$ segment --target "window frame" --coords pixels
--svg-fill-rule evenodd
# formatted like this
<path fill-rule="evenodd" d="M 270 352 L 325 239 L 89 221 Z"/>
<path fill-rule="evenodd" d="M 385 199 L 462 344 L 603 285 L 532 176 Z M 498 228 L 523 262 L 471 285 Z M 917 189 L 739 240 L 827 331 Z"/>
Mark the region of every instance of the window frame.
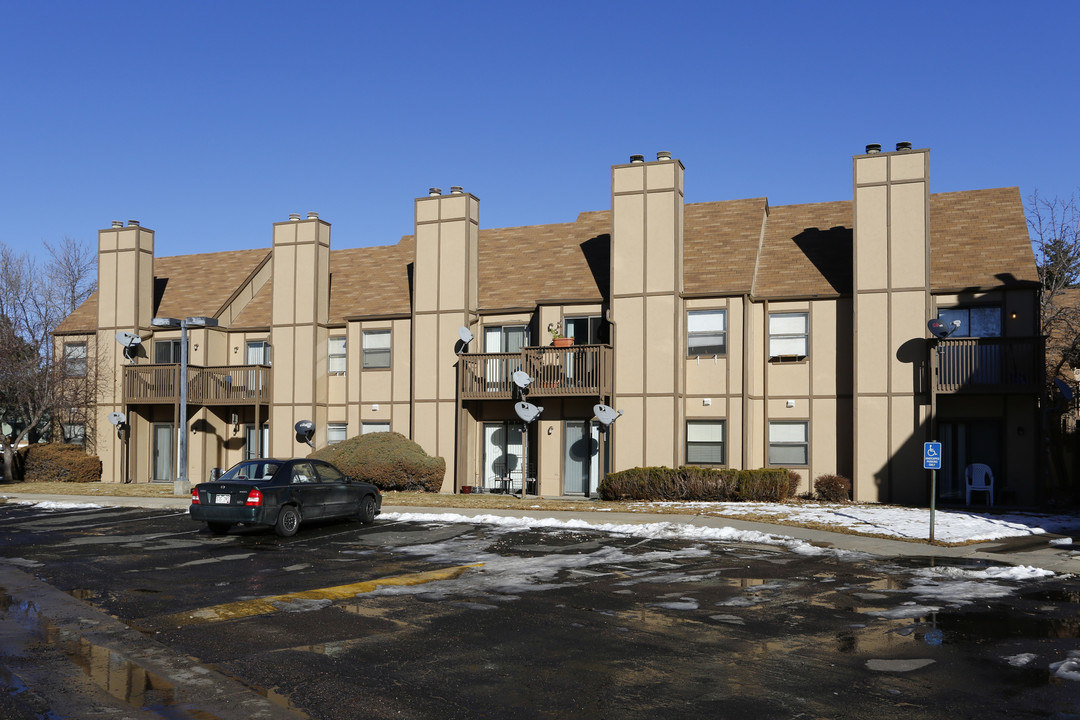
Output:
<path fill-rule="evenodd" d="M 361 421 L 361 435 L 376 432 L 391 432 L 391 425 L 390 421 Z M 379 426 L 380 429 L 372 429 L 372 426 Z M 386 429 L 381 429 L 384 425 Z"/>
<path fill-rule="evenodd" d="M 700 419 L 686 419 L 686 425 L 685 446 L 686 464 L 701 467 L 727 466 L 727 437 L 726 418 L 708 419 L 702 418 Z M 691 426 L 719 426 L 720 430 L 719 450 L 720 460 L 712 462 L 704 462 L 691 459 L 691 449 L 697 447 L 716 446 L 716 442 L 691 441 Z"/>
<path fill-rule="evenodd" d="M 361 331 L 361 367 L 365 370 L 371 369 L 378 370 L 391 369 L 393 359 L 392 346 L 393 340 L 392 329 L 387 328 L 383 329 L 366 329 Z M 388 339 L 386 347 L 369 347 L 367 342 L 368 338 L 380 337 L 385 335 Z M 385 360 L 376 360 L 385 356 Z"/>
<path fill-rule="evenodd" d="M 810 313 L 804 309 L 800 311 L 785 311 L 769 312 L 768 317 L 768 346 L 770 360 L 803 360 L 809 357 Z M 773 320 L 783 318 L 793 318 L 795 317 L 803 317 L 805 326 L 805 330 L 801 332 L 773 332 Z M 803 353 L 782 353 L 774 351 L 774 344 L 783 341 L 788 341 L 801 338 L 803 343 Z"/>
<path fill-rule="evenodd" d="M 566 337 L 573 337 L 575 345 L 586 345 L 605 344 L 604 337 L 604 324 L 602 315 L 570 315 L 564 317 L 562 321 L 563 331 Z M 586 325 L 586 336 L 583 341 L 571 332 L 571 325 L 577 326 L 580 322 Z"/>
<path fill-rule="evenodd" d="M 328 446 L 337 444 L 348 439 L 348 422 L 344 423 L 327 423 L 326 428 L 326 443 Z M 332 439 L 332 430 L 335 434 L 340 431 L 340 439 Z"/>
<path fill-rule="evenodd" d="M 686 357 L 726 356 L 728 351 L 727 340 L 727 324 L 726 320 L 727 308 L 718 308 L 706 309 L 699 309 L 687 310 L 686 341 Z M 713 330 L 703 331 L 690 331 L 691 316 L 703 317 L 707 315 L 715 315 L 721 318 L 722 329 L 718 331 Z M 713 336 L 720 335 L 720 351 L 695 351 L 691 342 L 691 338 Z M 704 348 L 715 347 L 706 344 Z"/>
<path fill-rule="evenodd" d="M 79 422 L 77 423 L 61 423 L 62 444 L 73 444 L 86 447 L 86 423 Z"/>
<path fill-rule="evenodd" d="M 327 372 L 331 375 L 345 375 L 347 370 L 347 336 L 343 335 L 334 335 L 328 337 L 327 352 Z M 339 348 L 334 346 L 339 344 Z"/>
<path fill-rule="evenodd" d="M 154 360 L 155 364 L 176 364 L 180 363 L 181 347 L 181 339 L 177 338 L 171 339 L 155 339 L 153 343 L 154 351 Z M 170 360 L 164 361 L 159 360 L 159 348 L 164 348 L 169 347 L 169 353 Z"/>
<path fill-rule="evenodd" d="M 245 364 L 252 365 L 271 365 L 271 347 L 268 340 L 248 340 L 245 344 Z M 252 352 L 258 345 L 261 362 L 252 362 Z"/>
<path fill-rule="evenodd" d="M 78 341 L 76 342 L 64 342 L 63 347 L 64 373 L 65 377 L 86 377 L 88 370 L 88 345 L 86 341 Z M 81 349 L 81 353 L 74 353 L 73 351 Z"/>
<path fill-rule="evenodd" d="M 959 338 L 997 338 L 1003 336 L 1004 324 L 1004 309 L 1001 303 L 989 303 L 987 304 L 977 304 L 946 306 L 937 306 L 936 315 L 939 320 L 946 323 L 947 328 L 951 328 L 951 321 L 942 317 L 943 313 L 966 313 L 966 319 L 962 321 L 960 326 L 950 335 Z M 972 317 L 972 311 L 989 310 L 996 311 L 997 316 L 996 329 L 998 334 L 980 334 L 976 335 L 970 334 L 973 328 Z M 962 333 L 966 330 L 967 334 Z"/>
<path fill-rule="evenodd" d="M 767 460 L 769 466 L 788 467 L 808 467 L 810 463 L 810 446 L 809 423 L 808 419 L 800 420 L 769 420 L 768 425 Z M 804 441 L 773 440 L 773 428 L 787 425 L 788 427 L 801 426 L 804 430 Z M 792 448 L 804 448 L 805 462 L 785 462 L 774 459 L 774 449 L 789 449 Z"/>

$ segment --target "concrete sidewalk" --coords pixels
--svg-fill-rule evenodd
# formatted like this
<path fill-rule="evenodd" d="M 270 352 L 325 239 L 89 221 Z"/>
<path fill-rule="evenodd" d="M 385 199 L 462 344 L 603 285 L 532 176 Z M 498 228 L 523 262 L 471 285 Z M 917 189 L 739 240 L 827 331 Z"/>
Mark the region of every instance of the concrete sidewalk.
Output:
<path fill-rule="evenodd" d="M 576 519 L 593 524 L 619 524 L 680 523 L 698 527 L 729 528 L 803 540 L 816 546 L 861 552 L 884 557 L 909 557 L 940 558 L 944 560 L 971 560 L 1038 567 L 1059 573 L 1080 574 L 1080 544 L 1051 545 L 1050 540 L 1060 537 L 1052 534 L 1030 535 L 957 547 L 937 547 L 926 543 L 895 540 L 792 526 L 708 516 L 666 514 L 593 512 L 584 504 L 580 511 L 547 511 L 540 509 L 504 509 L 402 506 L 383 505 L 382 512 L 447 514 L 452 513 L 467 517 L 482 516 L 549 518 L 564 521 Z M 186 510 L 190 504 L 187 497 L 130 497 L 59 495 L 0 492 L 0 496 L 11 502 L 29 502 L 87 503 L 109 506 Z"/>

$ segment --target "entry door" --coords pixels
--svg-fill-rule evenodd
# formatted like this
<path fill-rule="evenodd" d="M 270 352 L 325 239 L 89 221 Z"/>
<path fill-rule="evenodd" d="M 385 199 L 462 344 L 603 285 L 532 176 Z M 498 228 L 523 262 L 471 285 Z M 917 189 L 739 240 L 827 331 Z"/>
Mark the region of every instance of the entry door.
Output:
<path fill-rule="evenodd" d="M 174 427 L 170 424 L 153 424 L 153 482 L 172 482 L 176 479 L 175 468 L 175 461 L 176 445 L 174 435 Z"/>
<path fill-rule="evenodd" d="M 257 433 L 255 424 L 245 425 L 245 444 L 244 453 L 245 459 L 252 459 L 266 457 L 268 453 L 269 439 L 269 427 L 265 424 L 261 427 L 261 432 Z"/>
<path fill-rule="evenodd" d="M 571 420 L 564 424 L 564 493 L 590 495 L 596 492 L 599 475 L 599 430 L 594 422 Z"/>
<path fill-rule="evenodd" d="M 488 489 L 504 489 L 511 490 L 520 489 L 521 477 L 522 433 L 520 424 L 499 422 L 497 423 L 483 423 L 484 446 L 483 471 L 483 488 Z"/>

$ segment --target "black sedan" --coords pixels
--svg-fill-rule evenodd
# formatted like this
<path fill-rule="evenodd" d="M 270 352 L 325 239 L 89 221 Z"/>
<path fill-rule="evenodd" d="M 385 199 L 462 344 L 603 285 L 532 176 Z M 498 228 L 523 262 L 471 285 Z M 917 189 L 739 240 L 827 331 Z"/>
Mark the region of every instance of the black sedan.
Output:
<path fill-rule="evenodd" d="M 371 523 L 380 512 L 382 499 L 379 490 L 372 484 L 352 479 L 328 462 L 310 459 L 275 460 L 271 459 L 251 459 L 237 464 L 216 479 L 196 485 L 191 492 L 190 516 L 193 520 L 206 523 L 212 534 L 225 534 L 235 524 L 272 526 L 278 535 L 285 537 L 294 535 L 302 521 L 353 516 L 364 523 Z"/>

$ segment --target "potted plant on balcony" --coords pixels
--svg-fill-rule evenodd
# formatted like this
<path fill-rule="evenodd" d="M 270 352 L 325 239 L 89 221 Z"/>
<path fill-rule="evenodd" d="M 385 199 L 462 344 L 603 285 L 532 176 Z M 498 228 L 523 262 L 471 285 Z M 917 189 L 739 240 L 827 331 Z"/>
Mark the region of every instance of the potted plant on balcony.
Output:
<path fill-rule="evenodd" d="M 550 323 L 547 328 L 552 337 L 552 345 L 556 347 L 568 347 L 573 345 L 574 339 L 571 337 L 564 337 L 561 332 L 561 322 L 556 322 L 554 323 Z"/>

